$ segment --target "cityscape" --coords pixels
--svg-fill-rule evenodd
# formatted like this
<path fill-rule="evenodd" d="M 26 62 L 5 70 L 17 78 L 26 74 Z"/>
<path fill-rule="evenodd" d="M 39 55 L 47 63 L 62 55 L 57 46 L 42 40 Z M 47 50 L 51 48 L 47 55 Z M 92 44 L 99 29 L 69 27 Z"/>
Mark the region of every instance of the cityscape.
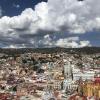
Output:
<path fill-rule="evenodd" d="M 100 0 L 0 0 L 0 100 L 100 100 Z"/>
<path fill-rule="evenodd" d="M 93 53 L 89 54 L 80 52 L 78 53 L 73 50 L 73 49 L 69 51 L 71 52 L 62 52 L 64 51 L 58 52 L 49 53 L 41 52 L 26 52 L 18 54 L 18 53 L 15 54 L 11 53 L 15 50 L 10 50 L 9 54 L 5 53 L 0 53 L 0 100 L 100 100 L 100 53 Z"/>

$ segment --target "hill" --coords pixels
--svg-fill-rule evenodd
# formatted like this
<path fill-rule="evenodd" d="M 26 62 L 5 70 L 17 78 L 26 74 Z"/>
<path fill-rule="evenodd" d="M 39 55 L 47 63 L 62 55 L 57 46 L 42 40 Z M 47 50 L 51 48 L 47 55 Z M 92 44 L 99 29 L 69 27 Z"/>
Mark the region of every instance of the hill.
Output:
<path fill-rule="evenodd" d="M 31 52 L 40 53 L 57 53 L 61 52 L 70 53 L 83 53 L 87 54 L 100 53 L 100 47 L 91 47 L 77 48 L 65 48 L 55 47 L 53 48 L 15 48 L 17 49 L 13 48 L 15 49 L 7 48 L 0 48 L 0 53 L 11 54 L 9 55 L 15 54 L 31 53 L 29 52 L 33 53 Z"/>

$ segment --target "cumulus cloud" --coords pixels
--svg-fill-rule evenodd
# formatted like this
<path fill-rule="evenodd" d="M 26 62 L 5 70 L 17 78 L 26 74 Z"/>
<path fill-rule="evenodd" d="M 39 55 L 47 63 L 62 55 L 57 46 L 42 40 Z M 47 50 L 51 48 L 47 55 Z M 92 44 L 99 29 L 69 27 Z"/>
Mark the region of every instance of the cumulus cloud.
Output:
<path fill-rule="evenodd" d="M 88 41 L 80 41 L 80 47 L 91 46 L 90 42 Z"/>
<path fill-rule="evenodd" d="M 15 45 L 22 46 L 22 45 L 26 46 L 31 45 L 29 46 L 41 44 L 48 45 L 54 45 L 61 46 L 59 45 L 77 47 L 81 45 L 81 46 L 85 46 L 89 45 L 89 43 L 85 41 L 79 43 L 81 44 L 76 43 L 76 40 L 79 41 L 80 41 L 79 39 L 72 40 L 72 42 L 68 42 L 71 40 L 66 37 L 66 39 L 61 38 L 61 39 L 56 40 L 52 40 L 48 35 L 44 37 L 45 34 L 50 34 L 55 32 L 58 33 L 63 33 L 67 34 L 69 33 L 73 34 L 77 33 L 78 34 L 82 34 L 91 31 L 96 30 L 100 30 L 100 5 L 100 0 L 85 0 L 81 2 L 80 2 L 77 0 L 48 0 L 48 2 L 42 2 L 36 5 L 34 10 L 30 8 L 25 9 L 20 15 L 12 17 L 5 16 L 1 18 L 0 19 L 0 37 L 5 38 L 4 44 L 6 40 L 10 42 L 5 44 L 10 45 L 11 45 L 11 42 L 16 40 L 19 42 L 17 43 L 16 41 Z M 36 38 L 36 36 L 39 37 L 37 36 L 41 35 L 42 39 L 40 38 Z M 32 36 L 34 37 L 31 37 Z"/>
<path fill-rule="evenodd" d="M 70 37 L 72 38 L 68 38 L 60 39 L 55 42 L 55 46 L 57 46 L 67 48 L 77 48 L 82 47 L 91 46 L 90 42 L 85 40 L 84 41 L 80 41 L 79 43 L 79 38 L 77 37 Z"/>
<path fill-rule="evenodd" d="M 68 47 L 74 47 L 72 48 L 78 47 L 78 43 L 76 41 L 78 40 L 68 39 L 70 38 L 66 38 L 64 39 L 60 39 L 57 41 L 56 41 L 55 45 L 58 46 L 67 48 Z M 78 38 L 77 37 L 77 39 L 78 39 Z"/>
<path fill-rule="evenodd" d="M 87 40 L 82 41 L 78 38 L 80 37 L 70 37 L 64 38 L 60 38 L 56 40 L 50 37 L 50 35 L 46 34 L 48 35 L 43 36 L 45 37 L 40 40 L 36 42 L 38 43 L 36 44 L 41 45 L 47 47 L 58 47 L 71 48 L 77 48 L 82 47 L 91 46 L 90 42 Z"/>

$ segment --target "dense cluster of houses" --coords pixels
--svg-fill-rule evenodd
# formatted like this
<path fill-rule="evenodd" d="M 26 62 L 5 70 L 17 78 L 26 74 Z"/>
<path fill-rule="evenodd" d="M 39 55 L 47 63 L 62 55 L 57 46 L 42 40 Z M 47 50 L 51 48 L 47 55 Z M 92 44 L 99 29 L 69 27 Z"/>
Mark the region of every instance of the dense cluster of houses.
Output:
<path fill-rule="evenodd" d="M 85 54 L 77 54 L 57 53 L 49 54 L 37 53 L 23 53 L 25 54 L 20 54 L 16 56 L 12 55 L 2 54 L 0 54 L 0 100 L 79 100 L 83 97 L 83 100 L 99 100 L 100 98 L 100 54 L 93 54 L 89 55 Z M 95 98 L 97 99 L 92 99 Z"/>

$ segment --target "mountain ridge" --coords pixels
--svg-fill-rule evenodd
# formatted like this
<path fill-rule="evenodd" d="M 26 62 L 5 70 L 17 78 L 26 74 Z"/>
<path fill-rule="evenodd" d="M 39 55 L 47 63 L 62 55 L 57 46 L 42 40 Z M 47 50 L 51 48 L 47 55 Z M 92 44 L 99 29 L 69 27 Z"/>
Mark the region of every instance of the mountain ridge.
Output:
<path fill-rule="evenodd" d="M 51 48 L 0 48 L 0 53 L 11 54 L 17 54 L 30 53 L 34 53 L 32 52 L 39 53 L 56 53 L 60 52 L 71 53 L 84 53 L 89 54 L 96 53 L 100 53 L 100 47 L 90 47 L 76 48 L 65 48 L 57 47 L 53 47 Z"/>

